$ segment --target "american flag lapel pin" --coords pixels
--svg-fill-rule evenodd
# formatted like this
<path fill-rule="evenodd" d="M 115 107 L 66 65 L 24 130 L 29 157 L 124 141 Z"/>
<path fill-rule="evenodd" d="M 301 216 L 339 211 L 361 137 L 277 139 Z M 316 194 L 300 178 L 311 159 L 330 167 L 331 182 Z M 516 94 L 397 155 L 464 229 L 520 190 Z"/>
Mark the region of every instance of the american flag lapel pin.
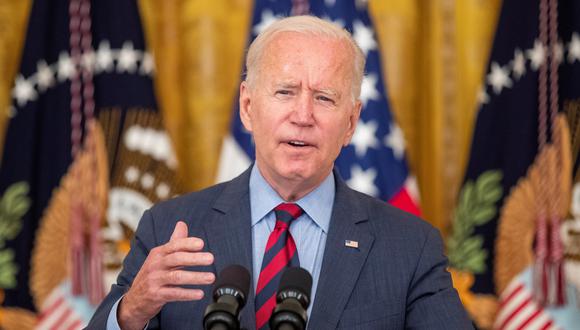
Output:
<path fill-rule="evenodd" d="M 349 240 L 345 240 L 345 246 L 347 247 L 354 248 L 358 249 L 359 246 L 358 241 Z"/>

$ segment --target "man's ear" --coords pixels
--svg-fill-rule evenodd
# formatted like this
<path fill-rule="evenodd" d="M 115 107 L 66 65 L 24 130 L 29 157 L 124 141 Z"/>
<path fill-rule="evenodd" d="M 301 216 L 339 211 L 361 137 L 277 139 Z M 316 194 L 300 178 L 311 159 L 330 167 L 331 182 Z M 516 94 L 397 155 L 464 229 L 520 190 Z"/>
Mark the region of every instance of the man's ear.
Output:
<path fill-rule="evenodd" d="M 349 120 L 347 133 L 345 137 L 345 140 L 343 144 L 344 147 L 348 146 L 352 137 L 354 134 L 360 115 L 362 108 L 362 102 L 359 100 L 357 100 L 354 105 L 351 113 L 348 119 Z"/>
<path fill-rule="evenodd" d="M 239 107 L 240 117 L 242 122 L 244 126 L 247 131 L 252 132 L 251 109 L 251 95 L 249 87 L 246 81 L 243 81 L 240 85 Z"/>

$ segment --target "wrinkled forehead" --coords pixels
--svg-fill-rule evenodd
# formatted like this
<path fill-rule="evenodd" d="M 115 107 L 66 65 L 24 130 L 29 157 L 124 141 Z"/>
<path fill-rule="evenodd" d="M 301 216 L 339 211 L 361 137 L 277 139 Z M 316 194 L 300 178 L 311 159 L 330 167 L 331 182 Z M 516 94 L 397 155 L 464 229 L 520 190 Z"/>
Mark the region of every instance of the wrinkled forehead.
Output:
<path fill-rule="evenodd" d="M 270 54 L 291 52 L 295 55 L 313 53 L 326 54 L 329 60 L 340 60 L 350 64 L 354 64 L 353 56 L 350 46 L 346 40 L 312 32 L 304 32 L 280 31 L 271 36 L 264 48 L 263 58 Z"/>
<path fill-rule="evenodd" d="M 310 74 L 310 78 L 338 80 L 349 85 L 353 78 L 354 64 L 352 55 L 348 44 L 345 40 L 312 34 L 306 34 L 294 32 L 279 32 L 267 44 L 258 65 L 258 69 L 262 74 L 262 79 L 278 75 L 293 76 L 306 73 Z"/>

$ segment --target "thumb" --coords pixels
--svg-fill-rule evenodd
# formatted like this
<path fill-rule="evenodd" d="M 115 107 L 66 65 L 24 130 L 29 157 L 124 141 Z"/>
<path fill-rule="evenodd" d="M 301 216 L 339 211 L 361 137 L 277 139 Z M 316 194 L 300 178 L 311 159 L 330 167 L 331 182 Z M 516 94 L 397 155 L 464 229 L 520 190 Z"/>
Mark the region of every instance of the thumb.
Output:
<path fill-rule="evenodd" d="M 188 228 L 186 223 L 182 221 L 178 221 L 172 234 L 170 240 L 171 241 L 178 239 L 185 238 L 188 236 Z"/>

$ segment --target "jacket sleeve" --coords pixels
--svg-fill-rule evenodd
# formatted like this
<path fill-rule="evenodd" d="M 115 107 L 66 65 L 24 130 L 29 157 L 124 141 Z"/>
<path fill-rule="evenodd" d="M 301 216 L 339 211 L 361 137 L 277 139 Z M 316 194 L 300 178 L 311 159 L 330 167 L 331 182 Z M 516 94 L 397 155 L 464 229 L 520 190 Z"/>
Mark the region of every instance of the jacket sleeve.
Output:
<path fill-rule="evenodd" d="M 443 246 L 441 238 L 437 230 L 430 228 L 427 234 L 408 293 L 407 300 L 405 329 L 473 329 L 473 326 L 466 313 L 456 291 L 452 285 L 451 277 L 447 269 L 447 259 L 443 252 Z"/>

